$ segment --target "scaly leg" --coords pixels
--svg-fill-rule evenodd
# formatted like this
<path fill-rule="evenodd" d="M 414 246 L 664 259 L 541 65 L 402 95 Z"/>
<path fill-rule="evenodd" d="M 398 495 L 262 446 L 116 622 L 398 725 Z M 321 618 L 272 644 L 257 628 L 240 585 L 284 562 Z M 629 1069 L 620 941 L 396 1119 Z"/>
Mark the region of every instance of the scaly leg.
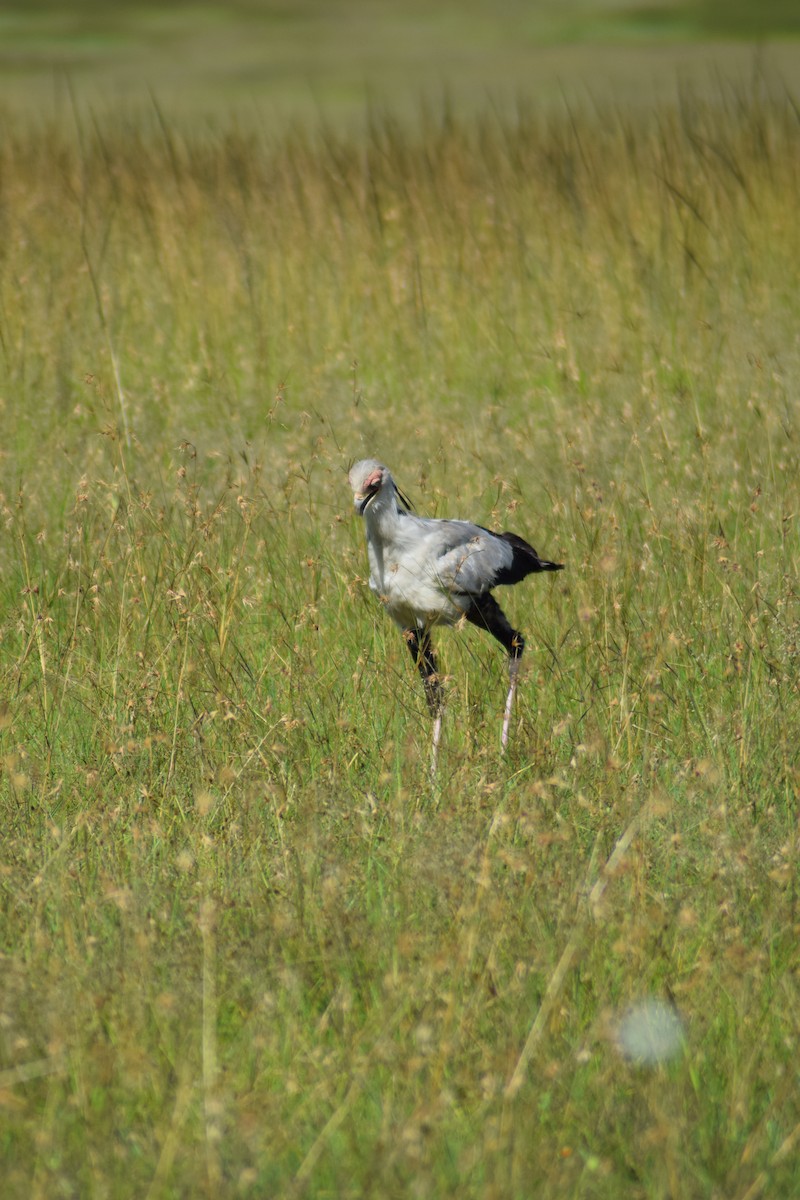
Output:
<path fill-rule="evenodd" d="M 441 735 L 443 702 L 442 689 L 438 674 L 436 662 L 428 632 L 408 629 L 402 633 L 421 676 L 429 709 L 434 718 L 431 771 L 432 775 L 436 772 L 439 744 Z"/>
<path fill-rule="evenodd" d="M 508 740 L 508 735 L 513 704 L 515 694 L 521 654 L 521 649 L 518 655 L 509 658 L 509 680 L 510 684 L 505 707 L 501 741 L 502 749 L 505 750 Z"/>
<path fill-rule="evenodd" d="M 520 662 L 525 646 L 525 640 L 522 634 L 513 629 L 493 596 L 488 593 L 474 600 L 471 608 L 465 614 L 468 621 L 486 630 L 503 645 L 509 656 L 509 689 L 505 706 L 501 740 L 502 749 L 505 750 L 508 742 L 510 723 L 517 682 Z"/>
<path fill-rule="evenodd" d="M 436 776 L 438 761 L 438 751 L 442 725 L 442 714 L 440 709 L 434 720 L 432 749 L 431 764 L 430 768 L 431 776 Z"/>

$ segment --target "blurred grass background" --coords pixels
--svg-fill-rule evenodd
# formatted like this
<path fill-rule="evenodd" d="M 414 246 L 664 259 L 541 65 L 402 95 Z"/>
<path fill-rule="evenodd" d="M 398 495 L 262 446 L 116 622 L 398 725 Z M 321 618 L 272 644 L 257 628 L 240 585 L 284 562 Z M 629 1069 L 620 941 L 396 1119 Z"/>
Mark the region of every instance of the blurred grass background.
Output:
<path fill-rule="evenodd" d="M 176 116 L 215 123 L 235 109 L 239 122 L 282 125 L 293 119 L 325 119 L 362 127 L 366 103 L 387 106 L 397 115 L 416 115 L 421 95 L 438 104 L 445 89 L 456 112 L 473 112 L 487 104 L 512 107 L 519 93 L 556 106 L 566 98 L 611 98 L 637 104 L 675 94 L 679 79 L 708 87 L 714 71 L 738 79 L 749 74 L 755 44 L 766 50 L 773 69 L 789 79 L 797 69 L 798 9 L 790 0 L 769 0 L 765 3 L 678 2 L 610 3 L 605 0 L 539 0 L 533 4 L 520 0 L 398 3 L 394 0 L 294 0 L 282 4 L 254 0 L 224 4 L 182 2 L 159 6 L 125 2 L 56 4 L 35 0 L 4 5 L 0 19 L 0 100 L 17 112 L 35 110 L 61 115 L 68 104 L 68 83 L 95 111 L 115 107 L 141 109 L 151 92 Z"/>
<path fill-rule="evenodd" d="M 340 6 L 284 9 L 287 90 L 243 86 L 268 10 L 170 9 L 145 27 L 125 9 L 25 9 L 3 45 L 19 47 L 0 146 L 0 1155 L 8 1197 L 350 1196 L 791 1198 L 800 1144 L 798 873 L 800 383 L 800 122 L 791 80 L 774 66 L 796 43 L 714 47 L 639 35 L 625 55 L 592 24 L 578 50 L 562 41 L 578 8 L 467 10 L 375 7 L 395 67 L 371 67 Z M 406 651 L 367 591 L 363 528 L 353 515 L 345 467 L 364 453 L 384 457 L 420 510 L 517 530 L 568 570 L 502 595 L 529 644 L 509 755 L 499 757 L 505 663 L 475 630 L 439 637 L 448 698 L 439 781 L 427 778 L 429 721 Z M 656 997 L 676 1006 L 687 1031 L 683 1054 L 647 1070 L 620 1057 L 614 1030 L 631 1003 Z M 553 29 L 543 54 L 576 54 L 570 105 L 513 76 L 514 44 L 531 72 L 523 28 Z M 475 42 L 448 82 L 437 51 L 457 38 Z M 677 33 L 688 10 L 663 6 L 644 15 Z M 484 79 L 509 84 L 508 105 L 486 101 Z"/>

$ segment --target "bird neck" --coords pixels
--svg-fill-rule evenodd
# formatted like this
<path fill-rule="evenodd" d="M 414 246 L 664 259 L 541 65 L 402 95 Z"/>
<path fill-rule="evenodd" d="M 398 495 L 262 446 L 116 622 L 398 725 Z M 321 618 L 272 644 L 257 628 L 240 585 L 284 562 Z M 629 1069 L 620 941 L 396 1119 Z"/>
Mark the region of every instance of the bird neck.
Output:
<path fill-rule="evenodd" d="M 368 536 L 375 535 L 379 538 L 384 540 L 391 537 L 402 517 L 396 498 L 394 488 L 386 488 L 377 495 L 370 504 L 365 514 Z"/>

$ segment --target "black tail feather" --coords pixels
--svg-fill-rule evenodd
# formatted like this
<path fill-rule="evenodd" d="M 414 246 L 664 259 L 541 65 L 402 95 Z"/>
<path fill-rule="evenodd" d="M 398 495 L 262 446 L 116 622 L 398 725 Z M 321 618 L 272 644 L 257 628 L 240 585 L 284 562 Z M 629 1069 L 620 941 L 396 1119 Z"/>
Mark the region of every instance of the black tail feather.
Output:
<path fill-rule="evenodd" d="M 556 571 L 564 569 L 564 565 L 540 558 L 535 549 L 524 539 L 518 535 L 510 532 L 502 532 L 494 535 L 509 543 L 513 550 L 513 559 L 511 565 L 500 571 L 492 586 L 517 583 L 529 574 L 547 571 Z"/>

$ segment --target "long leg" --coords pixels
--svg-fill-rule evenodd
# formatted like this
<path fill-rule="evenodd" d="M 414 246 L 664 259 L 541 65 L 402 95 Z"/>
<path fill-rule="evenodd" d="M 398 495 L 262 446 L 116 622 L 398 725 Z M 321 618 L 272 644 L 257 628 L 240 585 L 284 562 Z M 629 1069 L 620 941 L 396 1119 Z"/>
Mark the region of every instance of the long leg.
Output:
<path fill-rule="evenodd" d="M 437 762 L 439 742 L 441 734 L 443 701 L 441 684 L 429 634 L 425 631 L 418 631 L 414 629 L 407 629 L 402 633 L 421 676 L 429 709 L 434 718 L 432 758 L 431 770 L 435 774 Z"/>
<path fill-rule="evenodd" d="M 525 639 L 521 633 L 513 629 L 499 605 L 491 594 L 487 593 L 483 596 L 475 599 L 471 607 L 465 613 L 467 620 L 479 627 L 485 629 L 503 645 L 509 656 L 509 689 L 505 705 L 501 744 L 504 750 L 507 745 L 511 716 L 516 688 L 520 662 L 525 646 Z"/>

